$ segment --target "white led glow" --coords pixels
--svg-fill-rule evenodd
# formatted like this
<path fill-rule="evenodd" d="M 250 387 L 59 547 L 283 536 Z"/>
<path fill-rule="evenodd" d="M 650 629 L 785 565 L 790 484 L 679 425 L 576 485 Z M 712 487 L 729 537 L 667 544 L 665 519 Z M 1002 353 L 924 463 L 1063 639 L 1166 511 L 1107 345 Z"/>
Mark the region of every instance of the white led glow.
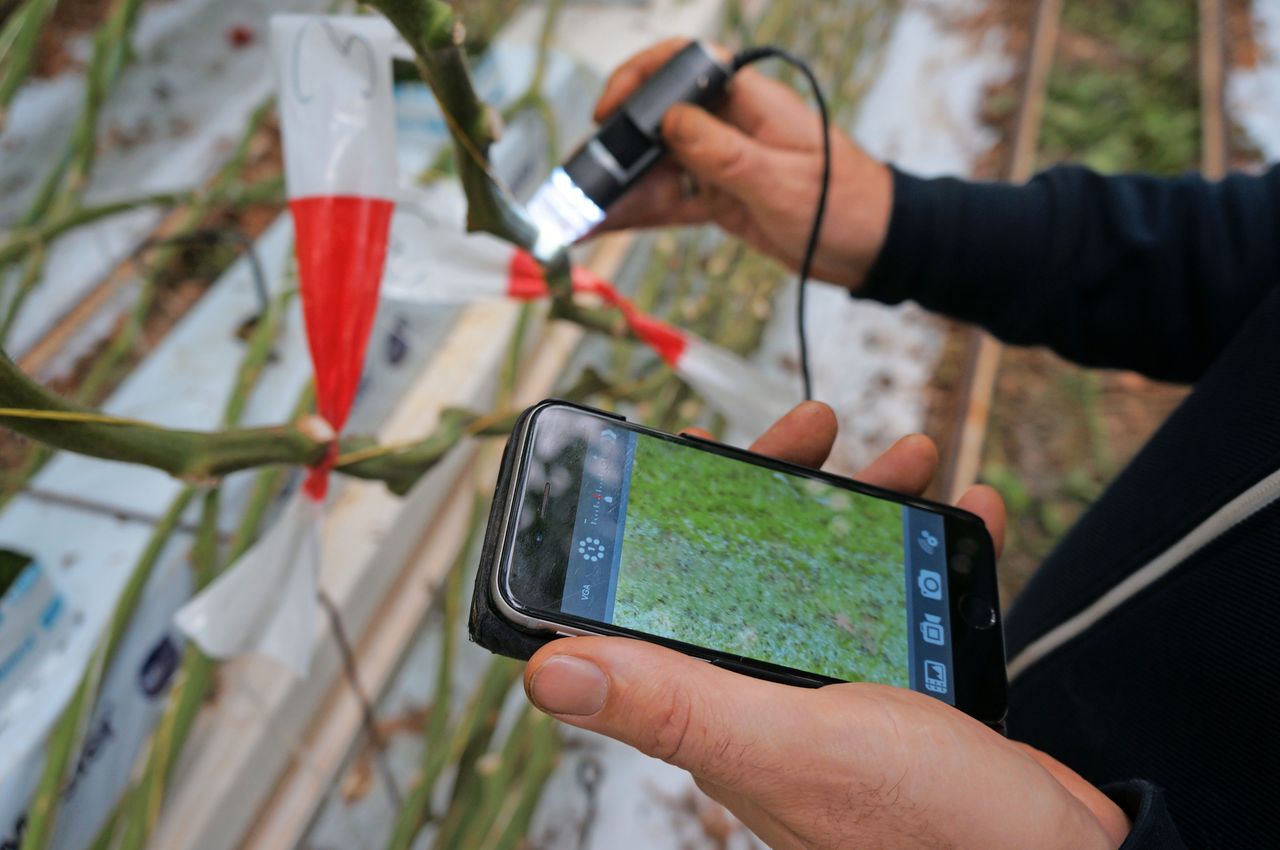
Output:
<path fill-rule="evenodd" d="M 605 219 L 605 214 L 573 181 L 563 168 L 557 168 L 537 191 L 529 203 L 527 209 L 529 216 L 538 229 L 539 235 L 535 253 L 541 257 L 549 256 L 561 248 L 571 245 Z"/>

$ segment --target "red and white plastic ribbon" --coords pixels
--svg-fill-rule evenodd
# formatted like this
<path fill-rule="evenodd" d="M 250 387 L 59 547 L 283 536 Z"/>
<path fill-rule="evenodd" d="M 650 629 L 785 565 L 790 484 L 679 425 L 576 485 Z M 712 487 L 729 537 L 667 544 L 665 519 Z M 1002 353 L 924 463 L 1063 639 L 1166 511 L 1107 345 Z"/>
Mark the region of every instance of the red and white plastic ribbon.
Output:
<path fill-rule="evenodd" d="M 277 80 L 289 204 L 293 219 L 305 329 L 315 374 L 317 410 L 329 428 L 330 449 L 270 531 L 231 568 L 177 613 L 177 625 L 211 657 L 226 658 L 252 651 L 279 660 L 301 677 L 308 669 L 315 632 L 322 507 L 340 433 L 354 401 L 377 308 L 396 190 L 395 117 L 390 62 L 400 40 L 389 22 L 379 17 L 277 15 L 271 19 L 271 47 Z"/>
<path fill-rule="evenodd" d="M 745 433 L 761 433 L 799 401 L 798 389 L 787 381 L 725 349 L 640 311 L 607 281 L 581 267 L 572 268 L 573 291 L 593 295 L 621 311 L 632 332 L 658 354 L 672 369 L 716 410 L 730 417 Z M 488 236 L 470 236 L 454 240 L 445 266 L 439 257 L 428 275 L 425 260 L 408 257 L 395 257 L 389 265 L 385 292 L 388 297 L 421 303 L 458 303 L 497 298 L 534 300 L 550 296 L 541 266 L 528 253 Z"/>

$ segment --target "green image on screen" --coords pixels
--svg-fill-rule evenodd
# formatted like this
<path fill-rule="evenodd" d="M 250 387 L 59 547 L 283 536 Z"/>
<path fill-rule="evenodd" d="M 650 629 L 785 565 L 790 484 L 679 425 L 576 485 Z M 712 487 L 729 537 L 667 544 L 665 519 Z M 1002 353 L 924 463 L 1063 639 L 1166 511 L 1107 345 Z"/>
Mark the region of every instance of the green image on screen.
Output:
<path fill-rule="evenodd" d="M 909 656 L 903 554 L 903 507 L 898 504 L 642 435 L 635 443 L 612 620 L 618 626 L 847 681 L 871 681 L 908 687 Z"/>

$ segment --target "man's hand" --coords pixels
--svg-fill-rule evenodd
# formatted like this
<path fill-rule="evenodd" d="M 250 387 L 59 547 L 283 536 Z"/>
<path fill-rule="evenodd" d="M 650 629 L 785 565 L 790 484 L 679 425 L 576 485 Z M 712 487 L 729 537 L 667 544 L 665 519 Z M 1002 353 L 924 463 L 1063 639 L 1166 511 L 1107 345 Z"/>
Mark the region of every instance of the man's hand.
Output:
<path fill-rule="evenodd" d="M 1042 753 L 1006 739 L 950 706 L 917 692 L 873 684 L 840 684 L 814 690 L 780 685 L 739 675 L 653 644 L 622 638 L 556 639 L 531 658 L 525 674 L 526 691 L 537 706 L 566 723 L 605 734 L 691 772 L 700 788 L 727 807 L 774 850 L 938 848 L 1082 850 L 1119 847 L 1129 829 L 1126 817 L 1114 803 L 1065 766 Z M 813 402 L 800 405 L 758 440 L 754 450 L 797 463 L 818 466 L 826 459 L 837 430 L 831 409 Z M 862 473 L 861 480 L 905 493 L 920 494 L 935 473 L 938 453 L 929 439 L 916 434 L 900 441 Z M 999 548 L 1006 524 L 1003 503 L 991 488 L 974 487 L 958 503 L 983 517 Z"/>
<path fill-rule="evenodd" d="M 748 67 L 735 75 L 727 99 L 714 116 L 694 106 L 681 105 L 669 110 L 661 130 L 674 158 L 659 166 L 611 209 L 603 230 L 712 222 L 797 269 L 811 229 L 822 176 L 821 126 L 817 115 L 793 90 Z M 833 130 L 831 193 L 814 267 L 815 277 L 852 288 L 861 283 L 879 251 L 888 228 L 892 190 L 891 174 L 842 133 Z M 596 108 L 595 118 L 601 122 L 665 62 L 689 42 L 683 38 L 660 43 L 632 58 L 614 72 Z"/>

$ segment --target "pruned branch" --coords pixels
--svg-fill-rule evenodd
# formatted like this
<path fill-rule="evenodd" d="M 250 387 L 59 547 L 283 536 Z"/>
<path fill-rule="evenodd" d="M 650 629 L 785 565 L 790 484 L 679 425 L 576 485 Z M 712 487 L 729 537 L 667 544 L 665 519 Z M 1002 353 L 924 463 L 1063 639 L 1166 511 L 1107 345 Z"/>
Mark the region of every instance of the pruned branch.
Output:
<path fill-rule="evenodd" d="M 492 234 L 528 250 L 533 250 L 537 232 L 520 207 L 489 171 L 489 150 L 496 137 L 492 112 L 475 91 L 464 53 L 462 28 L 449 5 L 439 0 L 373 0 L 370 5 L 382 12 L 400 32 L 415 52 L 420 73 L 436 97 L 455 145 L 458 171 L 468 202 L 468 229 Z"/>
<path fill-rule="evenodd" d="M 298 424 L 259 428 L 200 431 L 166 428 L 147 422 L 110 416 L 70 403 L 31 380 L 7 357 L 0 354 L 0 425 L 51 446 L 89 456 L 152 467 L 191 482 L 215 479 L 243 469 L 276 465 L 314 466 L 324 458 L 328 444 Z M 421 440 L 396 446 L 378 446 L 368 438 L 355 437 L 342 440 L 335 471 L 349 476 L 386 482 L 391 491 L 404 494 L 463 437 L 508 434 L 516 416 L 512 413 L 482 414 L 454 408 L 445 409 L 434 431 Z"/>
<path fill-rule="evenodd" d="M 243 469 L 277 464 L 313 466 L 324 458 L 328 443 L 296 424 L 212 432 L 165 428 L 149 423 L 104 416 L 49 392 L 25 375 L 8 357 L 0 353 L 0 424 L 50 446 L 98 458 L 148 466 L 192 482 L 213 479 Z M 371 4 L 383 12 L 414 49 L 421 74 L 438 99 L 456 148 L 459 175 L 468 201 L 468 229 L 487 232 L 528 250 L 535 249 L 536 228 L 489 169 L 489 150 L 495 138 L 491 111 L 476 93 L 463 51 L 460 26 L 451 8 L 439 0 L 376 0 Z M 415 444 L 392 448 L 378 447 L 358 438 L 344 441 L 336 471 L 353 476 L 384 481 L 396 492 L 405 492 L 454 445 L 467 434 L 502 433 L 509 429 L 512 418 L 455 411 L 443 416 L 435 432 Z M 87 98 L 89 115 L 79 129 L 88 132 L 103 90 L 118 74 L 138 0 L 118 0 L 112 16 L 97 38 L 91 69 L 97 91 Z M 31 229 L 15 236 L 10 249 L 16 256 L 22 246 L 39 245 L 85 216 L 110 215 L 115 209 L 84 210 L 71 206 L 40 230 Z M 543 260 L 561 314 L 591 326 L 567 299 L 571 289 L 567 251 Z M 74 198 L 93 158 L 76 139 L 68 189 Z M 31 210 L 43 213 L 52 206 L 46 191 Z M 625 334 L 625 325 L 612 324 L 613 334 Z M 157 202 L 181 199 L 162 197 Z"/>
<path fill-rule="evenodd" d="M 489 150 L 496 138 L 493 113 L 474 88 L 463 47 L 463 31 L 451 8 L 440 0 L 371 0 L 370 4 L 386 16 L 414 50 L 420 74 L 437 99 L 455 147 L 455 158 L 459 177 L 468 202 L 467 227 L 471 232 L 486 232 L 522 248 L 537 256 L 544 266 L 551 291 L 558 298 L 568 298 L 572 291 L 568 253 L 563 247 L 549 256 L 542 254 L 537 243 L 538 232 L 521 207 L 495 177 L 490 169 Z"/>

